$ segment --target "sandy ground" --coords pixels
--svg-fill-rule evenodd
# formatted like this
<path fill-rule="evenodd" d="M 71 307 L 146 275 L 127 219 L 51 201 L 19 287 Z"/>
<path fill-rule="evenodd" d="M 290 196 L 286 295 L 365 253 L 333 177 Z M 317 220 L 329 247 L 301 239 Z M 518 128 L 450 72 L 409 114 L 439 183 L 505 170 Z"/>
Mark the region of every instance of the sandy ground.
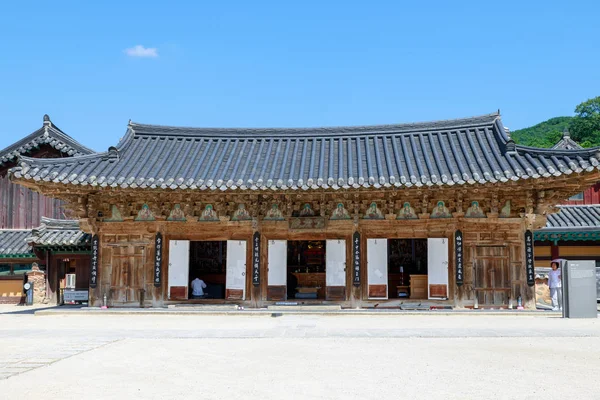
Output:
<path fill-rule="evenodd" d="M 409 399 L 542 399 L 598 398 L 600 367 L 600 320 L 567 320 L 555 317 L 499 316 L 285 316 L 281 317 L 151 316 L 54 316 L 36 317 L 25 314 L 2 314 L 0 320 L 0 398 L 122 399 L 127 398 L 162 399 L 171 398 L 212 399 L 360 399 L 404 398 Z"/>

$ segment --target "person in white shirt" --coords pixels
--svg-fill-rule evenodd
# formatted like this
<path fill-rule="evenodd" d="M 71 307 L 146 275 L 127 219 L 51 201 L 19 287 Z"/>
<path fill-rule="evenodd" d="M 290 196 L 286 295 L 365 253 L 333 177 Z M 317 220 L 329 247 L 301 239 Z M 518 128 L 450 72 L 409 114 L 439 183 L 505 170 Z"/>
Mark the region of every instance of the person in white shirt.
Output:
<path fill-rule="evenodd" d="M 550 293 L 552 302 L 552 310 L 557 311 L 562 309 L 562 292 L 561 271 L 559 267 L 559 263 L 555 261 L 551 263 L 552 270 L 548 274 L 548 285 L 550 289 Z"/>
<path fill-rule="evenodd" d="M 192 298 L 202 298 L 204 297 L 204 293 L 203 289 L 207 287 L 206 283 L 202 280 L 198 278 L 196 278 L 191 282 L 192 290 Z"/>

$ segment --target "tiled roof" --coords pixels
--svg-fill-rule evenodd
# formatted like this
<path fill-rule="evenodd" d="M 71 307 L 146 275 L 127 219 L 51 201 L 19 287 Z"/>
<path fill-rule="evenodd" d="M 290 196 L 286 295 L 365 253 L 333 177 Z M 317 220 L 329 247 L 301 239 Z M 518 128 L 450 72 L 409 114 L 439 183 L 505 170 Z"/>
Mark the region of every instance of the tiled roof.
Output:
<path fill-rule="evenodd" d="M 31 134 L 8 147 L 0 151 L 0 166 L 7 163 L 15 161 L 17 157 L 28 154 L 34 149 L 45 144 L 50 146 L 68 156 L 75 156 L 91 154 L 92 150 L 80 144 L 68 135 L 63 132 L 50 121 L 49 117 L 45 114 L 44 119 L 44 123 L 42 127 Z"/>
<path fill-rule="evenodd" d="M 127 134 L 116 148 L 112 147 L 107 152 L 65 159 L 35 159 L 23 157 L 18 167 L 10 170 L 14 178 L 74 185 L 86 185 L 106 187 L 218 190 L 313 189 L 323 188 L 394 187 L 471 184 L 555 176 L 598 169 L 600 153 L 598 149 L 576 150 L 550 150 L 518 146 L 507 136 L 498 113 L 478 117 L 423 123 L 355 127 L 284 129 L 224 129 L 171 127 L 130 123 Z"/>
<path fill-rule="evenodd" d="M 31 235 L 31 230 L 0 230 L 0 257 L 35 257 L 31 247 L 26 241 L 27 237 Z"/>
<path fill-rule="evenodd" d="M 88 247 L 91 241 L 91 235 L 83 232 L 79 228 L 79 222 L 70 220 L 61 220 L 42 217 L 42 222 L 41 226 L 32 230 L 28 242 L 37 246 L 58 246 L 62 247 L 69 246 L 81 246 Z"/>
<path fill-rule="evenodd" d="M 594 229 L 600 229 L 600 205 L 562 205 L 564 206 L 559 206 L 560 210 L 558 213 L 548 215 L 546 227 L 541 230 L 580 230 L 593 228 Z"/>
<path fill-rule="evenodd" d="M 569 133 L 567 129 L 563 132 L 563 136 L 560 141 L 555 144 L 552 148 L 553 149 L 564 150 L 579 149 L 583 149 L 583 147 L 581 146 L 571 138 Z"/>

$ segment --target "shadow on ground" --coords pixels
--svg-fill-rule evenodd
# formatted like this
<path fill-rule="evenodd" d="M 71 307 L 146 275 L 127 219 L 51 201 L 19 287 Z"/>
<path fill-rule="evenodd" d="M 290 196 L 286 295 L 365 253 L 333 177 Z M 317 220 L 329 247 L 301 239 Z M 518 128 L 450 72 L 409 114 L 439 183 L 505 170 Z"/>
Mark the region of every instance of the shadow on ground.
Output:
<path fill-rule="evenodd" d="M 34 315 L 35 311 L 46 310 L 51 310 L 71 308 L 81 308 L 81 306 L 58 306 L 38 307 L 34 307 L 23 305 L 17 305 L 12 309 L 0 309 L 0 315 L 8 314 L 13 315 Z"/>

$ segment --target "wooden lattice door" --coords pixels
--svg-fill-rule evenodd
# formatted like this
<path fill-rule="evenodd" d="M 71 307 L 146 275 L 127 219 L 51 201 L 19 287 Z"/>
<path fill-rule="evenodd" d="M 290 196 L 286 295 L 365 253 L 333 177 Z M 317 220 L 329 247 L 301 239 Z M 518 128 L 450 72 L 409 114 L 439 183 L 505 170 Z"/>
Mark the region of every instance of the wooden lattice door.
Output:
<path fill-rule="evenodd" d="M 511 281 L 509 251 L 507 247 L 503 246 L 476 246 L 474 249 L 474 292 L 480 306 L 507 306 L 511 291 Z"/>
<path fill-rule="evenodd" d="M 142 246 L 117 246 L 112 249 L 111 266 L 111 280 L 110 289 L 113 303 L 126 303 L 141 302 L 142 298 L 142 292 L 145 288 L 144 283 L 146 279 L 145 268 L 145 248 Z"/>

